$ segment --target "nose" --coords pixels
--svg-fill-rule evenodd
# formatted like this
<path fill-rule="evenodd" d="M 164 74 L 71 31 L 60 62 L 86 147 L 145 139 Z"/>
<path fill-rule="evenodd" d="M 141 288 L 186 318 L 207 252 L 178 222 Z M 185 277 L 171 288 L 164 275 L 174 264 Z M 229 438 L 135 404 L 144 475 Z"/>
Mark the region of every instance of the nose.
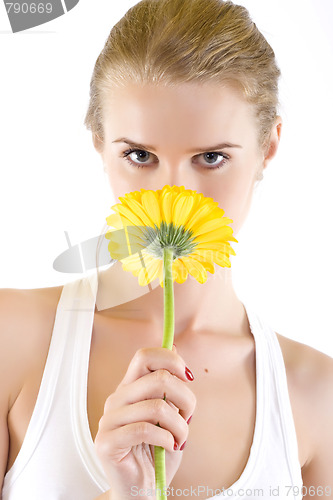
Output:
<path fill-rule="evenodd" d="M 193 168 L 191 171 L 191 167 L 178 161 L 169 162 L 164 164 L 160 163 L 159 170 L 160 173 L 159 182 L 162 188 L 165 185 L 174 186 L 172 185 L 180 186 L 184 185 L 185 189 L 197 190 L 197 184 L 194 173 Z"/>

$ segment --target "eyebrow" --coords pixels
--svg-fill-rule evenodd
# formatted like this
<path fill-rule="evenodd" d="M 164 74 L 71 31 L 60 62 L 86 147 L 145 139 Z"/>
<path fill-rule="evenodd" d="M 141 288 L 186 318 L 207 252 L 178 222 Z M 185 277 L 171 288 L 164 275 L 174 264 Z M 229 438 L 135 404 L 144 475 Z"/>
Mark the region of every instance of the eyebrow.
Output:
<path fill-rule="evenodd" d="M 186 154 L 202 152 L 209 152 L 213 151 L 217 149 L 234 148 L 242 148 L 242 146 L 228 142 L 223 142 L 225 143 L 218 144 L 213 146 L 200 148 L 194 149 L 196 150 L 187 151 Z M 117 143 L 121 142 L 125 143 L 134 148 L 136 148 L 146 150 L 150 150 L 156 152 L 156 150 L 153 146 L 140 144 L 133 141 L 125 137 L 113 141 L 113 143 Z"/>

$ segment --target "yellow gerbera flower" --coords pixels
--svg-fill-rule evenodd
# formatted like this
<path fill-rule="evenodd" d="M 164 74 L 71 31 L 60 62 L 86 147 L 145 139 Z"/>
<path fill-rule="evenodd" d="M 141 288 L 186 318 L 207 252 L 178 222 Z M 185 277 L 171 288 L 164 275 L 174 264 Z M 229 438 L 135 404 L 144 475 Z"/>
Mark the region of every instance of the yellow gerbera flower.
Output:
<path fill-rule="evenodd" d="M 207 271 L 214 275 L 214 262 L 222 267 L 230 267 L 229 254 L 236 255 L 230 244 L 230 241 L 238 242 L 232 235 L 233 231 L 229 224 L 232 220 L 223 216 L 224 212 L 212 198 L 204 197 L 202 193 L 187 189 L 183 186 L 173 186 L 165 185 L 163 189 L 155 191 L 143 189 L 128 193 L 123 197 L 119 197 L 120 203 L 116 204 L 111 207 L 116 213 L 112 214 L 105 219 L 111 228 L 104 236 L 110 240 L 108 247 L 111 257 L 122 262 L 124 270 L 132 272 L 138 279 L 139 285 L 144 286 L 157 278 L 163 288 L 163 252 L 165 248 L 170 248 L 173 254 L 172 271 L 172 280 L 181 283 L 185 282 L 189 273 L 201 284 L 207 281 Z"/>

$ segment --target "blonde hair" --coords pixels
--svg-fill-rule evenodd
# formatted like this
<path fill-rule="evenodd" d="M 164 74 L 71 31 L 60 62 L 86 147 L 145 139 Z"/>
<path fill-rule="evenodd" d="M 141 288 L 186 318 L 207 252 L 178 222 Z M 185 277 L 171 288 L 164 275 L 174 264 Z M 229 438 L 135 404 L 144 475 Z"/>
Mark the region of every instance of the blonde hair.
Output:
<path fill-rule="evenodd" d="M 247 9 L 230 1 L 214 0 L 142 0 L 129 10 L 111 30 L 104 47 L 95 64 L 90 84 L 90 100 L 84 123 L 86 127 L 104 141 L 103 122 L 103 100 L 114 88 L 130 83 L 175 85 L 188 82 L 207 83 L 229 83 L 241 89 L 246 100 L 254 106 L 259 132 L 258 138 L 260 145 L 264 145 L 268 139 L 277 114 L 278 98 L 278 81 L 280 71 L 276 63 L 274 51 L 251 19 Z"/>

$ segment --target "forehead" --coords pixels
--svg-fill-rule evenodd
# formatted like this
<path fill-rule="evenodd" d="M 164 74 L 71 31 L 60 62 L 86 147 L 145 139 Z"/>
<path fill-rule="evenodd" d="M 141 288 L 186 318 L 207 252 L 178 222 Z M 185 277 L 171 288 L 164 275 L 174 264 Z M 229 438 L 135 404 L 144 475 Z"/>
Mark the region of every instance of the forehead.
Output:
<path fill-rule="evenodd" d="M 256 130 L 253 111 L 253 107 L 247 102 L 239 90 L 227 85 L 187 83 L 174 86 L 154 85 L 129 85 L 123 88 L 115 88 L 104 98 L 103 111 L 103 122 L 106 141 L 111 141 L 122 136 L 130 137 L 134 140 L 162 147 L 170 147 L 184 142 L 188 145 L 207 145 L 224 141 L 250 141 L 256 138 Z"/>

